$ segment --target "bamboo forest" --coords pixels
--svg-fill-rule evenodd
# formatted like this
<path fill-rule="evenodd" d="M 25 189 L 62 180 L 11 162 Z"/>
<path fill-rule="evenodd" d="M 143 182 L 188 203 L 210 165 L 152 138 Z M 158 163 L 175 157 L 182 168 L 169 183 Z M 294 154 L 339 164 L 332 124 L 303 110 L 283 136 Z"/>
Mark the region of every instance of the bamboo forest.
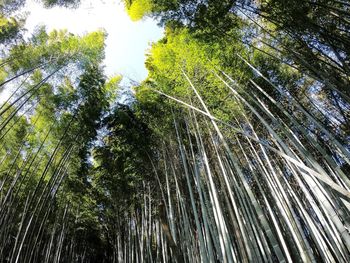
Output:
<path fill-rule="evenodd" d="M 350 1 L 343 0 L 119 0 L 128 19 L 136 22 L 152 18 L 164 31 L 162 38 L 149 44 L 144 63 L 148 76 L 141 81 L 124 82 L 121 74 L 106 76 L 104 65 L 107 32 L 103 29 L 79 35 L 62 29 L 49 30 L 43 25 L 28 34 L 26 27 L 26 15 L 21 12 L 26 0 L 0 0 L 0 263 L 61 263 L 170 262 L 177 263 L 212 262 L 350 262 Z M 45 9 L 63 8 L 74 12 L 85 0 L 35 0 Z"/>

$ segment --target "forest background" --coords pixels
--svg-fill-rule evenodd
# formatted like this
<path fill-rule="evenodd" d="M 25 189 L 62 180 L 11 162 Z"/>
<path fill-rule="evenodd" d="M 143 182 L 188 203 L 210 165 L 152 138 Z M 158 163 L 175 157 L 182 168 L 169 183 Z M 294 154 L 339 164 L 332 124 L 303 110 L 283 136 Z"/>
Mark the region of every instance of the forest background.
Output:
<path fill-rule="evenodd" d="M 125 9 L 133 21 L 153 17 L 165 28 L 165 36 L 151 45 L 145 64 L 149 74 L 141 83 L 133 83 L 133 94 L 126 104 L 120 104 L 121 76 L 106 78 L 103 68 L 106 33 L 102 30 L 81 35 L 75 35 L 65 30 L 48 31 L 41 26 L 28 38 L 24 37 L 24 20 L 16 13 L 26 2 L 3 0 L 0 4 L 0 90 L 10 89 L 11 93 L 0 109 L 0 262 L 266 262 L 347 262 L 350 250 L 349 181 L 350 159 L 349 121 L 350 43 L 350 5 L 347 1 L 313 0 L 309 1 L 257 0 L 195 0 L 124 0 Z M 80 3 L 75 0 L 41 0 L 44 7 L 62 6 L 75 9 Z"/>

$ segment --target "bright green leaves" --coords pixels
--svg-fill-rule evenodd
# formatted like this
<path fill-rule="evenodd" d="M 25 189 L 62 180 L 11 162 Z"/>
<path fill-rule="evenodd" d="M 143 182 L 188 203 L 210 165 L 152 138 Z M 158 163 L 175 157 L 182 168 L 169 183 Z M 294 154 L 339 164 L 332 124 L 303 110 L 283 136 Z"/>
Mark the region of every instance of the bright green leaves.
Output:
<path fill-rule="evenodd" d="M 10 41 L 17 37 L 20 31 L 24 21 L 15 19 L 14 17 L 8 18 L 5 17 L 0 14 L 0 44 L 8 43 Z"/>
<path fill-rule="evenodd" d="M 187 30 L 177 30 L 172 33 L 169 29 L 167 35 L 164 40 L 153 45 L 148 59 L 146 63 L 150 73 L 149 75 L 149 79 L 162 82 L 161 78 L 165 78 L 174 82 L 183 82 L 182 70 L 183 70 L 191 74 L 201 74 L 200 72 L 214 67 L 215 63 L 212 59 L 212 55 L 204 44 L 197 41 L 189 34 Z M 177 91 L 181 93 L 181 89 Z"/>
<path fill-rule="evenodd" d="M 77 63 L 81 69 L 83 68 L 91 63 L 100 63 L 104 57 L 104 48 L 105 32 L 99 31 L 87 34 L 81 37 L 72 34 L 65 30 L 54 30 L 48 34 L 44 28 L 38 28 L 35 34 L 29 42 L 17 45 L 12 48 L 9 56 L 13 58 L 13 60 L 10 65 L 13 71 L 17 71 L 20 69 L 26 69 L 45 63 L 46 68 L 53 68 L 59 66 L 65 66 L 69 63 Z"/>
<path fill-rule="evenodd" d="M 216 34 L 224 31 L 229 31 L 232 27 L 236 26 L 236 21 L 232 17 L 230 13 L 231 8 L 233 7 L 236 1 L 232 0 L 215 1 L 209 0 L 191 1 L 193 0 L 170 0 L 166 1 L 162 0 L 124 0 L 127 11 L 132 20 L 138 20 L 145 16 L 149 15 L 155 17 L 160 18 L 160 21 L 164 24 L 175 21 L 180 24 L 184 24 L 190 28 L 204 31 L 209 34 Z"/>
<path fill-rule="evenodd" d="M 8 75 L 6 71 L 1 68 L 0 71 L 0 83 L 2 83 L 6 79 Z M 0 93 L 2 90 L 2 88 L 0 88 Z"/>
<path fill-rule="evenodd" d="M 217 43 L 205 42 L 196 38 L 190 33 L 188 29 L 173 29 L 168 27 L 166 31 L 166 37 L 157 43 L 153 45 L 146 63 L 149 73 L 147 80 L 138 89 L 137 98 L 147 105 L 151 102 L 147 101 L 146 97 L 156 102 L 159 95 L 155 95 L 154 91 L 150 90 L 150 95 L 147 94 L 147 87 L 159 90 L 168 95 L 173 96 L 181 100 L 190 104 L 192 103 L 197 107 L 201 108 L 198 99 L 191 88 L 189 83 L 183 73 L 187 74 L 194 85 L 204 99 L 215 115 L 226 121 L 231 119 L 232 114 L 237 113 L 237 108 L 235 103 L 227 88 L 214 74 L 219 69 L 224 69 L 223 58 L 232 60 L 238 60 L 230 53 L 233 46 L 238 50 L 242 48 L 240 44 L 230 42 L 225 45 L 221 45 Z M 235 74 L 240 74 L 245 69 L 237 68 Z M 174 103 L 175 108 L 179 106 L 179 103 Z"/>
<path fill-rule="evenodd" d="M 135 21 L 142 19 L 145 16 L 151 13 L 152 7 L 152 0 L 124 0 L 126 6 L 127 12 L 132 20 Z"/>
<path fill-rule="evenodd" d="M 105 45 L 104 43 L 106 36 L 106 32 L 102 30 L 98 31 L 87 34 L 76 41 L 75 39 L 75 43 L 76 45 L 74 50 L 78 50 L 77 58 L 81 59 L 82 58 L 83 58 L 83 62 L 87 63 L 85 64 L 92 63 L 101 63 L 104 58 L 104 49 Z"/>
<path fill-rule="evenodd" d="M 105 87 L 106 97 L 107 97 L 110 104 L 112 104 L 116 102 L 117 97 L 119 89 L 119 86 L 122 79 L 122 76 L 120 75 L 116 75 L 107 80 Z"/>

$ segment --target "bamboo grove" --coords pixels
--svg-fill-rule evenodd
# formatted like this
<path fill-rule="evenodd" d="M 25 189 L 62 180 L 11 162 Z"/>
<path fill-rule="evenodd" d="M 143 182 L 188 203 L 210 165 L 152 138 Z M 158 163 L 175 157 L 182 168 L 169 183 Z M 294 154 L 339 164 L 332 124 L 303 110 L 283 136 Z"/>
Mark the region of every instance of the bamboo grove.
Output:
<path fill-rule="evenodd" d="M 148 70 L 148 78 L 133 87 L 127 103 L 121 105 L 121 76 L 105 77 L 103 69 L 105 31 L 99 31 L 77 36 L 64 30 L 48 32 L 39 26 L 29 39 L 24 37 L 25 17 L 18 14 L 25 1 L 3 1 L 0 5 L 0 90 L 9 94 L 0 107 L 0 262 L 307 262 L 348 262 L 350 257 L 350 53 L 350 4 L 346 1 L 317 0 L 305 1 L 262 0 L 256 1 L 228 0 L 167 1 L 157 0 L 123 0 L 128 13 L 134 21 L 150 15 L 165 27 L 165 36 L 150 47 L 145 64 Z M 43 1 L 46 7 L 58 5 L 71 8 L 79 5 L 79 1 Z"/>

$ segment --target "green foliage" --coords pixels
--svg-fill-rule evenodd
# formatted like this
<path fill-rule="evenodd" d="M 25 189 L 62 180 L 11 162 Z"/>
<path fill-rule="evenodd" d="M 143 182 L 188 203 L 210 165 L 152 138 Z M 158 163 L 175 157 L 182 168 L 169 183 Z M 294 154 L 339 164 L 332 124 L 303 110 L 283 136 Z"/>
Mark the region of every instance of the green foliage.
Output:
<path fill-rule="evenodd" d="M 212 72 L 219 68 L 226 68 L 223 62 L 227 59 L 236 60 L 231 53 L 232 48 L 239 50 L 243 49 L 239 44 L 233 45 L 227 42 L 223 45 L 220 43 L 207 43 L 192 36 L 187 29 L 173 29 L 168 27 L 166 33 L 166 37 L 157 43 L 153 45 L 146 62 L 149 73 L 147 80 L 138 88 L 137 97 L 139 101 L 146 104 L 151 102 L 154 97 L 156 105 L 159 95 L 147 95 L 147 87 L 158 90 L 199 107 L 197 98 L 189 86 L 189 84 L 183 73 L 185 72 L 189 77 L 215 115 L 227 121 L 231 119 L 232 114 L 237 114 L 235 104 L 228 94 L 227 88 L 215 76 Z M 238 74 L 242 73 L 241 69 L 237 68 L 234 71 L 230 70 L 231 73 Z M 219 98 L 225 98 L 222 102 Z M 154 93 L 153 90 L 148 92 Z M 147 99 L 142 97 L 147 96 Z M 178 104 L 176 102 L 173 106 Z"/>
<path fill-rule="evenodd" d="M 122 76 L 120 75 L 116 75 L 107 80 L 105 87 L 107 95 L 108 100 L 110 104 L 112 104 L 116 101 L 118 92 L 119 90 L 119 85 L 122 79 Z"/>
<path fill-rule="evenodd" d="M 94 155 L 96 170 L 98 175 L 96 183 L 104 187 L 104 191 L 110 194 L 112 199 L 127 201 L 131 206 L 132 199 L 137 197 L 138 189 L 142 187 L 142 182 L 149 179 L 148 177 L 151 173 L 150 159 L 153 155 L 152 148 L 155 142 L 152 138 L 152 133 L 145 123 L 140 120 L 128 106 L 118 105 L 109 116 L 107 116 L 104 120 L 108 133 L 102 138 L 103 144 L 94 150 Z"/>
<path fill-rule="evenodd" d="M 46 262 L 88 262 L 145 261 L 208 262 L 241 260 L 247 262 L 261 256 L 262 261 L 330 261 L 343 260 L 346 252 L 348 210 L 343 198 L 349 198 L 347 191 L 349 183 L 345 173 L 348 169 L 349 105 L 341 96 L 349 77 L 347 32 L 348 6 L 341 0 L 331 7 L 331 1 L 308 2 L 271 0 L 267 1 L 163 0 L 124 0 L 129 15 L 134 21 L 146 16 L 158 17 L 166 26 L 165 38 L 153 44 L 147 55 L 146 66 L 150 75 L 140 85 L 134 88 L 136 99 L 130 106 L 117 104 L 121 75 L 106 79 L 101 64 L 104 57 L 105 31 L 100 31 L 78 36 L 63 30 L 48 32 L 42 27 L 38 27 L 30 39 L 13 42 L 21 28 L 20 22 L 6 16 L 20 5 L 20 1 L 5 2 L 6 12 L 0 18 L 0 43 L 7 45 L 1 54 L 0 85 L 16 89 L 11 99 L 0 108 L 0 226 L 0 262 L 36 262 L 40 256 Z M 80 1 L 44 0 L 46 6 L 76 6 Z M 319 233 L 320 222 L 327 231 Z M 191 105 L 200 111 L 190 110 Z"/>
<path fill-rule="evenodd" d="M 66 30 L 54 30 L 48 34 L 44 27 L 39 27 L 36 31 L 32 38 L 28 42 L 24 42 L 14 46 L 10 51 L 9 58 L 14 58 L 9 65 L 12 71 L 16 72 L 22 69 L 29 69 L 36 65 L 47 63 L 46 69 L 52 68 L 54 69 L 61 66 L 65 66 L 69 63 L 76 63 L 81 69 L 91 64 L 96 63 L 100 63 L 104 57 L 104 48 L 105 32 L 101 31 L 93 32 L 85 35 L 81 37 L 73 35 Z"/>
<path fill-rule="evenodd" d="M 218 30 L 222 32 L 228 31 L 236 25 L 234 20 L 230 13 L 231 9 L 237 1 L 233 0 L 218 1 L 213 0 L 198 0 L 194 1 L 186 0 L 173 0 L 169 1 L 159 0 L 137 0 L 133 1 L 129 0 L 125 0 L 124 3 L 131 18 L 137 20 L 148 15 L 158 17 L 161 23 L 165 24 L 169 22 L 175 22 L 188 26 L 188 28 L 207 31 L 213 34 Z"/>
<path fill-rule="evenodd" d="M 135 21 L 142 19 L 145 16 L 151 12 L 152 8 L 152 1 L 150 0 L 124 0 L 126 6 L 127 12 L 132 20 Z"/>
<path fill-rule="evenodd" d="M 24 209 L 26 197 L 29 201 L 27 213 L 22 216 L 34 217 L 33 223 L 28 225 L 29 231 L 37 231 L 46 238 L 50 231 L 55 231 L 57 220 L 61 220 L 65 213 L 66 221 L 78 228 L 72 228 L 68 225 L 70 237 L 82 245 L 76 248 L 82 251 L 90 246 L 89 258 L 99 257 L 104 239 L 101 233 L 95 199 L 91 198 L 92 193 L 89 189 L 91 164 L 90 152 L 97 137 L 97 132 L 101 126 L 101 121 L 116 97 L 120 77 L 113 78 L 107 86 L 100 64 L 104 56 L 104 46 L 105 32 L 101 31 L 79 36 L 72 35 L 65 30 L 48 32 L 43 28 L 38 28 L 30 39 L 11 45 L 3 54 L 1 73 L 6 81 L 16 90 L 7 104 L 1 105 L 0 130 L 1 143 L 0 160 L 0 168 L 1 191 L 12 195 L 10 200 L 6 194 L 0 200 L 8 205 L 17 201 L 19 210 Z M 21 231 L 18 225 L 20 218 L 18 213 L 12 213 L 13 223 L 6 221 L 11 231 Z M 15 247 L 12 241 L 6 242 L 2 234 L 0 242 L 8 247 Z M 20 258 L 30 258 L 32 251 L 22 252 L 18 254 Z M 25 243 L 35 242 L 35 234 L 23 239 Z M 0 253 L 0 257 L 11 257 L 12 249 Z M 45 228 L 38 230 L 41 221 L 45 223 Z M 9 220 L 1 216 L 0 221 Z M 6 209 L 3 205 L 0 209 Z"/>
<path fill-rule="evenodd" d="M 5 44 L 11 41 L 17 37 L 20 31 L 24 21 L 22 20 L 17 20 L 17 19 L 13 17 L 9 18 L 3 17 L 5 16 L 0 15 L 0 44 Z"/>

